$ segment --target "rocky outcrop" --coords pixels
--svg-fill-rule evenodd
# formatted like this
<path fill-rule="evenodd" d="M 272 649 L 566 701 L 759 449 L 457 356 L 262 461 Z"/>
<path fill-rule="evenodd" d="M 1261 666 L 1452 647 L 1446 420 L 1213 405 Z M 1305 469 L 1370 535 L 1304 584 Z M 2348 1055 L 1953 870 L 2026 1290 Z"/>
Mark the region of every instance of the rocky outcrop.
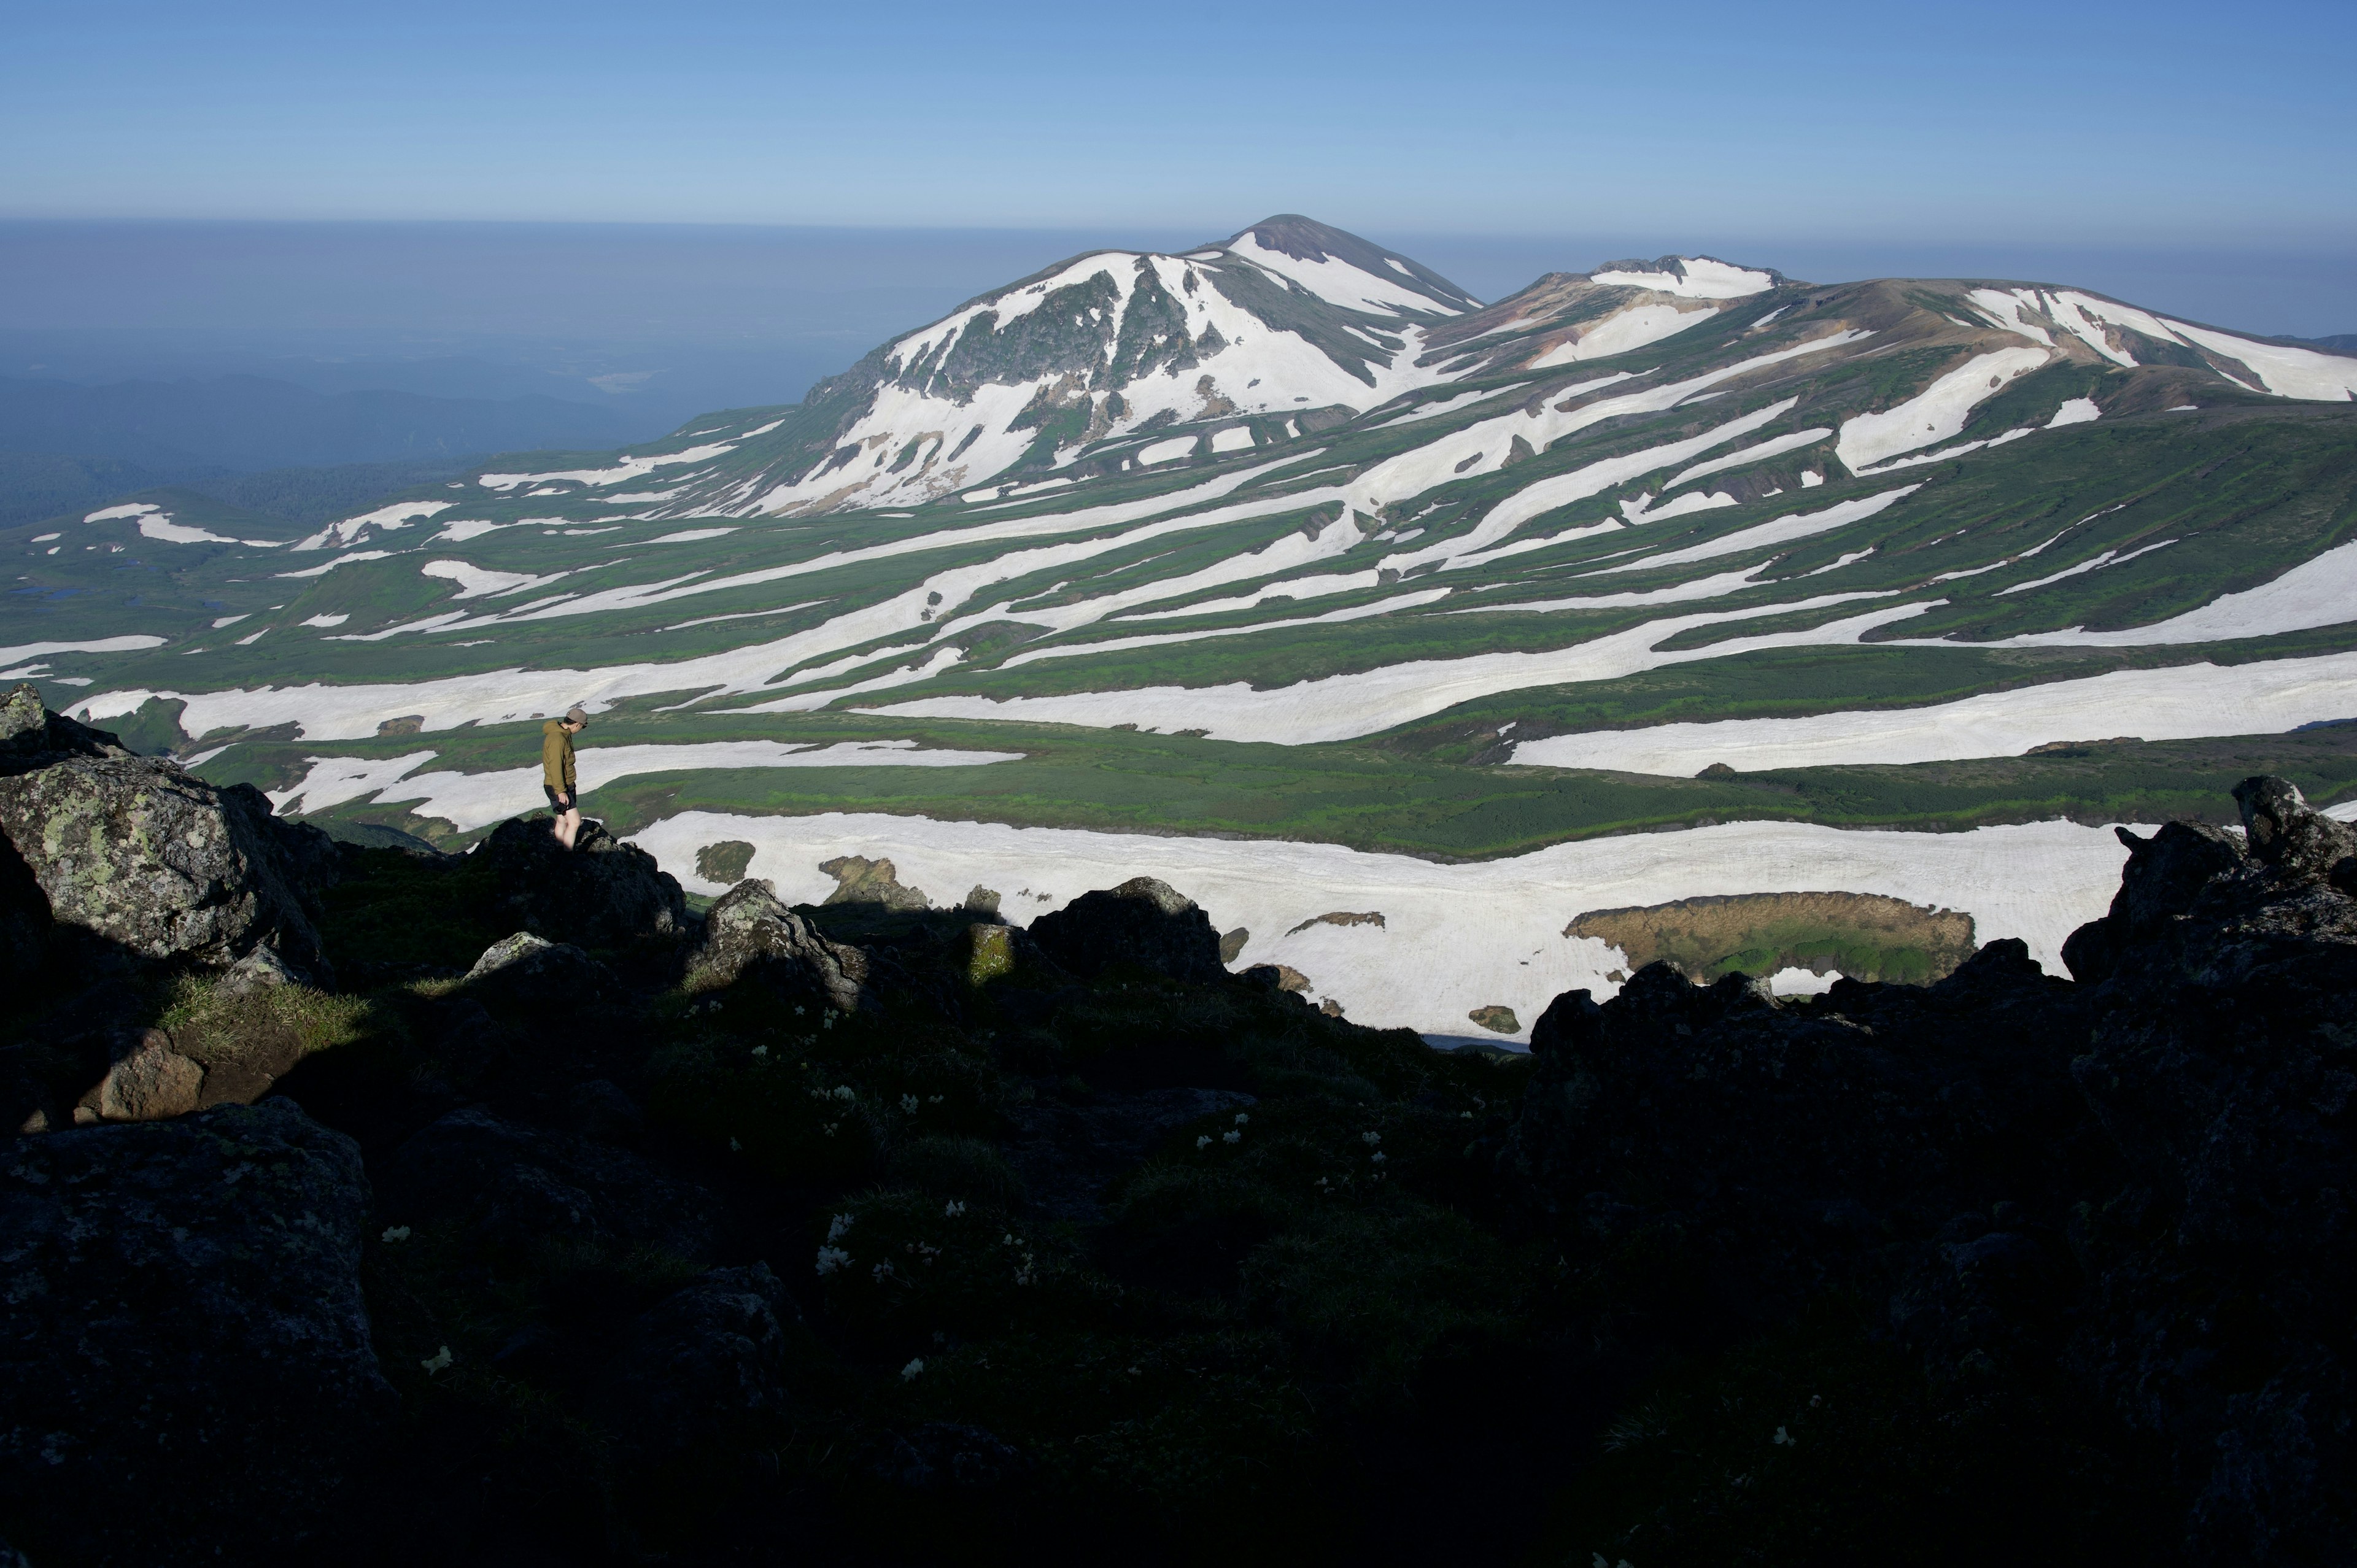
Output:
<path fill-rule="evenodd" d="M 1157 878 L 1140 876 L 1110 889 L 1087 892 L 1066 907 L 1032 921 L 1028 933 L 1049 958 L 1082 978 L 1093 978 L 1110 963 L 1127 962 L 1183 981 L 1213 982 L 1226 975 L 1220 953 L 1220 939 L 1208 915 L 1189 899 Z"/>
<path fill-rule="evenodd" d="M 861 949 L 828 939 L 776 897 L 771 883 L 748 879 L 739 883 L 706 910 L 703 938 L 688 959 L 686 986 L 693 991 L 724 987 L 746 977 L 795 999 L 805 996 L 849 1013 L 869 1000 L 870 961 Z"/>
<path fill-rule="evenodd" d="M 20 863 L 57 925 L 90 933 L 136 957 L 226 968 L 267 946 L 285 968 L 307 978 L 328 979 L 316 928 L 316 890 L 333 881 L 339 858 L 332 843 L 316 829 L 276 820 L 265 798 L 247 784 L 216 789 L 162 759 L 134 757 L 105 735 L 50 714 L 32 723 L 27 687 L 19 687 L 0 709 L 0 830 L 13 850 L 12 864 L 0 869 L 0 899 L 13 913 L 1 922 L 15 947 L 23 947 L 30 915 L 15 866 Z"/>
<path fill-rule="evenodd" d="M 2095 1117 L 2127 1163 L 2129 1182 L 2091 1208 L 2076 1237 L 2088 1273 L 2084 1327 L 2072 1339 L 2069 1359 L 2132 1420 L 2166 1441 L 2193 1506 L 2188 1545 L 2202 1561 L 2327 1561 L 2347 1542 L 2333 1532 L 2357 1511 L 2357 1347 L 2350 1329 L 2357 1286 L 2357 901 L 2349 895 L 2357 833 L 2309 810 L 2282 779 L 2254 779 L 2237 788 L 2248 848 L 2213 832 L 2173 824 L 2134 854 L 2103 940 L 2110 972 L 2093 998 L 2097 1026 L 2072 1070 Z"/>
<path fill-rule="evenodd" d="M 380 1373 L 358 1275 L 369 1189 L 355 1144 L 280 1099 L 257 1107 L 226 1106 L 169 1122 L 88 1129 L 14 1143 L 0 1167 L 0 1507 L 15 1543 L 38 1560 L 166 1563 L 274 1560 L 325 1520 L 393 1412 L 393 1395 Z"/>
<path fill-rule="evenodd" d="M 1502 1154 L 1533 1201 L 1593 1240 L 1686 1249 L 1726 1320 L 1786 1319 L 1825 1290 L 1883 1295 L 1892 1326 L 1938 1380 L 2005 1376 L 2098 1400 L 2167 1454 L 2189 1562 L 2343 1562 L 2346 1520 L 2357 1512 L 2357 1362 L 2349 1311 L 2357 1293 L 2357 1032 L 2348 1022 L 2357 989 L 2357 832 L 2309 811 L 2284 780 L 2254 778 L 2236 789 L 2244 834 L 2174 822 L 2148 837 L 2122 832 L 2131 854 L 2111 910 L 2065 946 L 2077 987 L 2042 976 L 2017 942 L 1989 943 L 1944 982 L 1921 989 L 1838 982 L 1818 1000 L 1783 1003 L 1737 975 L 1700 988 L 1655 963 L 1600 1006 L 1582 992 L 1559 996 L 1533 1031 L 1535 1073 Z"/>
<path fill-rule="evenodd" d="M 474 853 L 488 857 L 497 882 L 499 907 L 517 927 L 546 940 L 592 949 L 623 948 L 641 941 L 676 940 L 687 927 L 684 897 L 679 884 L 643 850 L 613 838 L 596 823 L 585 823 L 573 851 L 555 842 L 545 819 L 516 818 L 501 824 Z"/>
<path fill-rule="evenodd" d="M 636 1153 L 585 1137 L 532 1127 L 470 1108 L 447 1114 L 404 1142 L 382 1170 L 381 1211 L 404 1224 L 457 1220 L 478 1243 L 496 1251 L 523 1251 L 551 1240 L 617 1249 L 649 1248 L 680 1258 L 701 1259 L 711 1248 L 715 1200 L 704 1188 L 670 1174 Z"/>

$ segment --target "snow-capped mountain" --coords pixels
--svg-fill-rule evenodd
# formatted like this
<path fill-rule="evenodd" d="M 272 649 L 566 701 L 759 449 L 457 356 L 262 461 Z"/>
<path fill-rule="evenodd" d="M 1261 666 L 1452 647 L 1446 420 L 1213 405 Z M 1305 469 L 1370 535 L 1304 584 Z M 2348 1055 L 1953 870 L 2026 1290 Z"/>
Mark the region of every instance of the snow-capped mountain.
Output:
<path fill-rule="evenodd" d="M 458 838 L 539 799 L 511 747 L 539 715 L 588 703 L 611 801 L 636 800 L 651 843 L 760 843 L 787 881 L 841 854 L 1112 822 L 1359 842 L 1368 823 L 1449 855 L 1550 843 L 1563 864 L 1644 875 L 1616 892 L 1544 890 L 1468 915 L 1512 926 L 1466 961 L 1512 1007 L 1613 973 L 1604 950 L 1560 947 L 1580 908 L 1828 886 L 1962 908 L 2045 953 L 2117 883 L 2117 841 L 2073 822 L 2224 797 L 2215 780 L 2148 798 L 2115 781 L 2179 778 L 2188 743 L 2230 750 L 2233 778 L 2336 751 L 2357 713 L 2357 357 L 2216 329 L 2066 285 L 1966 278 L 1810 285 L 1744 261 L 1676 255 L 1552 274 L 1487 305 L 1408 259 L 1304 220 L 1280 218 L 1189 252 L 1099 252 L 1055 265 L 887 343 L 798 406 L 732 411 L 617 454 L 527 454 L 363 510 L 307 537 L 176 491 L 0 534 L 22 557 L 8 670 L 98 722 L 136 720 L 215 776 L 263 784 L 291 811 Z M 1366 1004 L 1401 967 L 1314 917 L 1387 908 L 1397 932 L 1446 926 L 1355 885 L 1349 853 L 1327 843 L 1313 894 L 1279 876 L 1250 956 L 1290 963 Z M 2029 912 L 1977 906 L 1976 855 L 1829 830 L 1802 853 L 1759 819 L 1828 813 L 1849 824 L 2013 822 L 1997 851 L 2076 856 Z M 1708 811 L 1721 849 L 1577 850 L 1574 837 Z M 1852 769 L 1972 767 L 1863 806 Z M 920 800 L 931 826 L 844 829 L 810 815 L 878 810 L 878 800 Z M 2116 771 L 2040 772 L 2043 749 L 2126 746 Z M 1020 834 L 994 843 L 1018 886 L 1049 886 Z M 1338 769 L 1367 779 L 1347 806 L 1296 808 Z M 1261 846 L 1172 853 L 1260 877 Z M 1391 885 L 1433 899 L 1465 879 L 1390 868 Z M 957 771 L 947 797 L 903 783 L 929 768 Z"/>

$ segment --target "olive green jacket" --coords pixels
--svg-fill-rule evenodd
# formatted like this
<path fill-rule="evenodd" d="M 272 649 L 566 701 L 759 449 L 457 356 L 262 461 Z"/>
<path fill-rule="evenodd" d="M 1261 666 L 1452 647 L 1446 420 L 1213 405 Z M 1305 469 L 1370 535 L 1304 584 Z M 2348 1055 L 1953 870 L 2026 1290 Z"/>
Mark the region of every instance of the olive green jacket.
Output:
<path fill-rule="evenodd" d="M 544 781 L 547 787 L 569 795 L 575 792 L 576 783 L 576 762 L 572 738 L 560 721 L 551 720 L 544 723 L 543 746 Z"/>

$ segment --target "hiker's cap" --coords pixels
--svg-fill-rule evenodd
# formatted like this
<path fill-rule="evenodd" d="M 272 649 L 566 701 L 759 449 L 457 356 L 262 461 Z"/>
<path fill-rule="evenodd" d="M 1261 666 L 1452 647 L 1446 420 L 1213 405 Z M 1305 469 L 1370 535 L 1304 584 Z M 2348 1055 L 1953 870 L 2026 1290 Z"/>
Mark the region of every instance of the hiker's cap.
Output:
<path fill-rule="evenodd" d="M 565 715 L 565 722 L 586 727 L 588 721 L 588 715 L 583 707 L 577 704 L 568 710 Z"/>

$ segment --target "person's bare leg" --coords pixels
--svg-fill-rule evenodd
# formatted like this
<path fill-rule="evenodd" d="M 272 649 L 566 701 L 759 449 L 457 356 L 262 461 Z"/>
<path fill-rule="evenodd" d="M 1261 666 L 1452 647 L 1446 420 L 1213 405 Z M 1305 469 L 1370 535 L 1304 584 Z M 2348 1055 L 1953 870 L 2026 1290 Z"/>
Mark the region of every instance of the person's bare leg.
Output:
<path fill-rule="evenodd" d="M 582 822 L 576 806 L 566 810 L 557 821 L 555 832 L 559 841 L 568 851 L 576 847 L 576 840 L 580 830 Z"/>

